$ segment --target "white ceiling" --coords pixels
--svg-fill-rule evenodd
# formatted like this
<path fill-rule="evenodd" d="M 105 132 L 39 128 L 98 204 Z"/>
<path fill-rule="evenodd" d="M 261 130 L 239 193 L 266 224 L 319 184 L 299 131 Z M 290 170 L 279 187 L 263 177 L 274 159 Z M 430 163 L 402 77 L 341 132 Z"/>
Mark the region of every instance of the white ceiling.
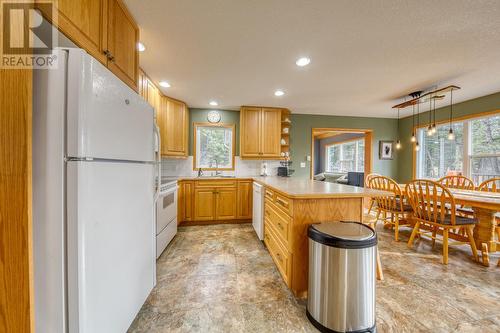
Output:
<path fill-rule="evenodd" d="M 140 55 L 140 65 L 154 81 L 167 80 L 173 87 L 162 90 L 165 94 L 183 100 L 191 107 L 208 108 L 210 99 L 218 100 L 220 109 L 237 109 L 242 105 L 286 106 L 294 113 L 384 117 L 397 116 L 390 106 L 403 101 L 402 97 L 412 91 L 455 84 L 463 88 L 453 95 L 457 102 L 474 98 L 500 91 L 500 1 L 466 0 L 413 1 L 409 0 L 190 0 L 125 0 L 126 4 L 139 24 L 142 41 L 148 49 Z M 311 64 L 303 68 L 296 67 L 295 60 L 301 56 L 311 57 Z M 286 96 L 274 97 L 274 91 L 279 88 L 286 92 Z"/>

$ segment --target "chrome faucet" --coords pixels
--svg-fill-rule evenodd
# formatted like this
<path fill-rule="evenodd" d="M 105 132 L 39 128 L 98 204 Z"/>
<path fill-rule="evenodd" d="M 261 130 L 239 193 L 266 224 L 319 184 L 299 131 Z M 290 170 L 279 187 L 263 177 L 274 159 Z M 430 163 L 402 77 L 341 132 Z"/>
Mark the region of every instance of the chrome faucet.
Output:
<path fill-rule="evenodd" d="M 215 160 L 215 176 L 218 176 L 222 174 L 222 173 L 218 168 L 218 161 L 217 159 L 213 159 Z"/>

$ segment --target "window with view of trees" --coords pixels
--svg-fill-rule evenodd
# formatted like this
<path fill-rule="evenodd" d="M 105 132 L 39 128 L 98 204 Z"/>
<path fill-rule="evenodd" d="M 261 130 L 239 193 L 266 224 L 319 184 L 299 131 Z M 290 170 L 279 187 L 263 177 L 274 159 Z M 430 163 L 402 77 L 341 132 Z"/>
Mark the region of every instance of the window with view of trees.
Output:
<path fill-rule="evenodd" d="M 363 139 L 326 146 L 326 172 L 348 172 L 353 171 L 364 172 L 364 137 Z"/>
<path fill-rule="evenodd" d="M 418 130 L 418 139 L 421 144 L 421 148 L 417 155 L 417 177 L 437 179 L 447 175 L 460 174 L 470 177 L 477 184 L 487 179 L 500 175 L 500 116 L 490 116 L 452 123 L 455 136 L 454 140 L 448 140 L 449 124 L 444 124 L 437 127 L 437 133 L 428 137 L 424 128 Z"/>
<path fill-rule="evenodd" d="M 234 147 L 234 125 L 195 125 L 195 150 L 196 154 L 195 161 L 195 168 L 227 170 L 234 169 L 234 161 L 233 157 Z"/>

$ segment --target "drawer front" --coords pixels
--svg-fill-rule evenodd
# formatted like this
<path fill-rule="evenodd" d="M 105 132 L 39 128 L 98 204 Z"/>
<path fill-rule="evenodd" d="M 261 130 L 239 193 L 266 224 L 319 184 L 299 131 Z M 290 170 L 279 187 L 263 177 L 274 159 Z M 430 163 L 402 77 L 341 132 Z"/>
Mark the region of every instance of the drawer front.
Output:
<path fill-rule="evenodd" d="M 237 184 L 237 180 L 198 180 L 196 181 L 195 182 L 195 186 L 196 188 L 215 187 L 235 187 L 236 189 Z"/>
<path fill-rule="evenodd" d="M 287 215 L 280 211 L 275 208 L 275 206 L 267 201 L 265 207 L 265 218 L 269 221 L 277 235 L 286 248 L 289 249 L 290 229 L 291 218 Z"/>
<path fill-rule="evenodd" d="M 290 286 L 291 266 L 291 256 L 289 252 L 281 245 L 273 231 L 273 229 L 270 225 L 268 221 L 266 221 L 264 232 L 264 241 L 276 265 L 286 284 Z"/>
<path fill-rule="evenodd" d="M 274 202 L 278 208 L 282 210 L 287 213 L 287 214 L 292 215 L 292 200 L 288 198 L 277 193 L 276 192 Z"/>
<path fill-rule="evenodd" d="M 291 216 L 293 211 L 292 206 L 293 201 L 290 199 L 279 193 L 272 190 L 273 189 L 266 188 L 265 193 L 265 197 L 266 201 L 268 200 L 281 210 Z"/>
<path fill-rule="evenodd" d="M 267 188 L 265 190 L 265 198 L 271 200 L 269 201 L 274 202 L 275 195 L 274 191 L 271 190 Z"/>

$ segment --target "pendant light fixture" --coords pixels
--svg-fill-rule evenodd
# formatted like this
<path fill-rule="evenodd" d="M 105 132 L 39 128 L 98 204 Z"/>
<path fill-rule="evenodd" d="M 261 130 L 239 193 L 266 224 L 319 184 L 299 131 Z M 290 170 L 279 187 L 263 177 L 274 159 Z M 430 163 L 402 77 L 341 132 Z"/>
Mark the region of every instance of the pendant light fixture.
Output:
<path fill-rule="evenodd" d="M 420 124 L 419 115 L 419 107 L 420 103 L 419 102 L 421 101 L 417 100 L 417 130 Z M 416 151 L 419 151 L 420 148 L 418 140 L 415 138 L 416 139 L 415 148 Z"/>
<path fill-rule="evenodd" d="M 452 125 L 452 121 L 453 103 L 453 90 L 451 90 L 450 93 L 450 112 L 449 125 L 448 140 L 450 140 L 450 141 L 455 139 L 455 135 L 453 131 Z"/>
<path fill-rule="evenodd" d="M 430 98 L 429 101 L 429 120 L 427 130 L 427 136 L 431 136 L 433 135 L 432 118 L 432 98 Z"/>
<path fill-rule="evenodd" d="M 436 110 L 435 103 L 436 105 L 436 100 L 437 99 L 433 98 L 433 119 L 432 130 L 432 134 L 436 134 L 437 130 L 436 125 L 436 118 L 435 120 L 436 114 Z"/>
<path fill-rule="evenodd" d="M 412 143 L 416 142 L 415 129 L 415 106 L 413 103 L 412 110 L 412 132 L 411 141 Z"/>
<path fill-rule="evenodd" d="M 395 146 L 397 150 L 401 149 L 401 143 L 399 137 L 400 121 L 400 110 L 398 107 L 398 113 L 397 128 L 398 138 L 396 144 L 396 146 Z"/>

